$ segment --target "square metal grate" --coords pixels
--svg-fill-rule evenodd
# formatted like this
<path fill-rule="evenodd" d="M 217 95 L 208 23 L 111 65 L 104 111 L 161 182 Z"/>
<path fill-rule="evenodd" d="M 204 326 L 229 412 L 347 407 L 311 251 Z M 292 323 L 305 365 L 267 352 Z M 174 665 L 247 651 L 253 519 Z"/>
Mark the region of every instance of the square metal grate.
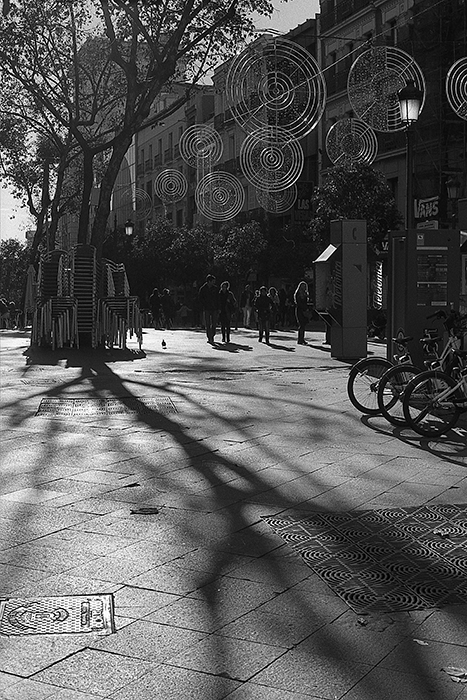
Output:
<path fill-rule="evenodd" d="M 166 397 L 150 398 L 124 397 L 120 398 L 101 399 L 77 398 L 45 398 L 41 400 L 36 416 L 77 417 L 129 414 L 144 414 L 155 412 L 162 414 L 177 413 L 177 409 L 172 400 Z"/>
<path fill-rule="evenodd" d="M 98 594 L 94 595 L 85 595 L 27 598 L 11 598 L 0 601 L 0 635 L 13 636 L 48 634 L 61 634 L 94 633 L 100 636 L 109 635 L 115 631 L 114 622 L 114 607 L 112 594 Z"/>
<path fill-rule="evenodd" d="M 314 513 L 298 517 L 262 517 L 275 532 L 296 551 L 316 574 L 357 613 L 376 611 L 392 612 L 426 609 L 446 605 L 467 604 L 467 504 L 434 504 L 421 507 L 327 513 Z"/>

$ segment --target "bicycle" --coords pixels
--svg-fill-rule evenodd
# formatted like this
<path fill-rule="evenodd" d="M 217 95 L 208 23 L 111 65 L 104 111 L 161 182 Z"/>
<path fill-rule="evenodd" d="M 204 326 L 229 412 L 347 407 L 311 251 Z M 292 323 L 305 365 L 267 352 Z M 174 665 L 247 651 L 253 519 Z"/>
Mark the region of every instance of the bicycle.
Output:
<path fill-rule="evenodd" d="M 454 354 L 464 366 L 459 366 L 453 373 L 456 377 L 436 369 L 427 371 L 422 373 L 409 382 L 404 395 L 403 404 L 404 416 L 409 427 L 419 434 L 425 437 L 438 437 L 446 433 L 457 424 L 461 414 L 467 410 L 467 350 L 454 350 Z"/>
<path fill-rule="evenodd" d="M 382 357 L 363 358 L 353 365 L 350 371 L 347 386 L 348 397 L 355 408 L 368 415 L 377 415 L 381 412 L 378 403 L 377 395 L 380 381 L 385 373 L 396 365 L 403 364 L 408 371 L 411 366 L 418 374 L 421 370 L 412 364 L 410 356 L 407 351 L 407 344 L 414 338 L 408 337 L 392 338 L 393 341 L 404 347 L 405 353 L 400 356 L 394 356 L 394 362 Z M 424 352 L 436 352 L 438 338 L 425 337 L 420 340 L 424 345 Z M 427 318 L 432 318 L 435 314 Z"/>
<path fill-rule="evenodd" d="M 381 378 L 377 389 L 377 400 L 380 413 L 392 424 L 398 426 L 406 426 L 406 421 L 403 411 L 403 404 L 404 392 L 410 381 L 424 371 L 411 364 L 402 363 L 387 370 Z M 426 318 L 434 318 L 443 319 L 443 325 L 448 334 L 448 339 L 440 355 L 437 350 L 437 341 L 442 340 L 440 336 L 431 338 L 424 347 L 425 353 L 430 351 L 430 343 L 436 359 L 432 361 L 425 361 L 425 370 L 432 369 L 439 369 L 449 374 L 451 373 L 453 350 L 459 349 L 463 334 L 462 317 L 457 314 L 452 314 L 447 318 L 445 311 L 441 310 Z M 425 337 L 422 342 L 428 341 Z"/>

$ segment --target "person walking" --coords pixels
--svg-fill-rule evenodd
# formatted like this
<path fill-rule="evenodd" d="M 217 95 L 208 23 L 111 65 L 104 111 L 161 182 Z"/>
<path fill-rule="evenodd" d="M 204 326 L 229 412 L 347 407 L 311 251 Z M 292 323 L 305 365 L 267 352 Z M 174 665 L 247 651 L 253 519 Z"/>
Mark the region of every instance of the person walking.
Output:
<path fill-rule="evenodd" d="M 173 328 L 173 324 L 176 310 L 175 307 L 175 303 L 169 289 L 165 288 L 162 293 L 161 300 L 161 304 L 162 312 L 164 317 L 165 327 L 168 330 Z"/>
<path fill-rule="evenodd" d="M 262 342 L 263 336 L 264 335 L 266 344 L 269 344 L 270 321 L 273 309 L 273 303 L 267 292 L 267 288 L 264 286 L 260 286 L 259 293 L 254 302 L 255 308 L 257 315 L 259 337 L 258 338 L 258 342 Z"/>
<path fill-rule="evenodd" d="M 240 306 L 243 316 L 243 325 L 245 328 L 249 328 L 251 319 L 251 313 L 253 305 L 253 294 L 249 284 L 246 284 L 240 298 Z"/>
<path fill-rule="evenodd" d="M 298 329 L 298 335 L 297 344 L 306 345 L 305 336 L 305 328 L 308 321 L 308 313 L 309 299 L 308 286 L 305 281 L 300 281 L 294 294 L 295 312 Z"/>
<path fill-rule="evenodd" d="M 278 326 L 280 314 L 279 310 L 280 306 L 280 300 L 277 289 L 271 285 L 268 292 L 268 296 L 270 297 L 273 304 L 272 311 L 270 327 L 271 330 L 276 330 L 277 326 Z"/>
<path fill-rule="evenodd" d="M 215 283 L 215 278 L 212 274 L 208 274 L 206 278 L 206 282 L 200 287 L 198 299 L 199 297 L 200 306 L 203 313 L 206 333 L 208 343 L 214 343 L 215 333 L 216 335 L 217 318 L 219 306 L 219 291 Z"/>
<path fill-rule="evenodd" d="M 161 301 L 160 294 L 158 288 L 154 288 L 149 298 L 149 304 L 151 311 L 152 318 L 154 329 L 157 329 L 161 327 Z"/>
<path fill-rule="evenodd" d="M 222 335 L 222 340 L 225 344 L 230 342 L 231 324 L 231 319 L 236 310 L 237 303 L 234 295 L 230 289 L 230 284 L 227 280 L 221 283 L 219 294 L 219 317 Z"/>

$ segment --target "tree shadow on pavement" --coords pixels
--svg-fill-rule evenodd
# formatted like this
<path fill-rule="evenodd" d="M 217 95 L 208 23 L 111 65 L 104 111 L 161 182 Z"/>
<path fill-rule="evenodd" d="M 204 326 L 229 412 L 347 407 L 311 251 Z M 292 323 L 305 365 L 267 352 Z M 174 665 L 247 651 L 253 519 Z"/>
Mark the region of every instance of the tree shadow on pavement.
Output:
<path fill-rule="evenodd" d="M 118 425 L 113 417 L 44 421 L 43 439 L 31 466 L 33 486 L 73 497 L 73 477 L 62 462 L 73 445 L 79 464 L 93 456 L 116 457 L 76 473 L 78 485 L 104 471 L 97 492 L 65 502 L 58 509 L 64 516 L 63 525 L 54 527 L 67 533 L 104 533 L 135 540 L 121 549 L 121 556 L 90 554 L 88 563 L 68 562 L 64 571 L 69 577 L 101 572 L 103 579 L 125 588 L 178 593 L 182 599 L 144 618 L 145 643 L 152 649 L 162 623 L 186 632 L 200 627 L 184 610 L 197 603 L 206 612 L 202 624 L 206 636 L 193 643 L 186 642 L 157 658 L 169 675 L 174 668 L 195 669 L 209 675 L 323 697 L 352 698 L 352 688 L 364 676 L 365 698 L 383 700 L 394 696 L 384 672 L 380 677 L 371 670 L 403 641 L 413 635 L 418 623 L 410 614 L 384 617 L 395 634 L 360 627 L 356 619 L 288 549 L 260 517 L 309 507 L 307 488 L 293 481 L 306 478 L 310 491 L 314 483 L 313 471 L 321 471 L 327 462 L 317 462 L 319 450 L 328 438 L 328 425 L 339 418 L 339 409 L 271 393 L 271 386 L 214 388 L 202 382 L 194 387 L 162 375 L 156 383 L 118 375 L 108 358 L 91 353 L 69 357 L 70 367 L 80 368 L 80 375 L 40 393 L 41 397 L 76 397 L 80 391 L 90 398 L 132 399 L 141 410 Z M 422 647 L 412 646 L 409 656 L 399 664 L 405 675 L 404 697 L 431 697 L 433 674 Z M 90 647 L 147 659 L 147 651 L 132 650 L 131 628 L 141 629 L 141 617 L 101 642 L 88 642 Z M 12 541 L 30 536 L 26 543 L 54 532 L 36 533 L 34 521 L 28 526 L 24 513 L 9 519 Z M 21 397 L 12 407 L 10 429 L 30 428 L 28 404 Z M 145 406 L 144 399 L 156 393 L 173 401 L 179 413 L 166 414 Z M 98 515 L 80 502 L 94 499 L 116 509 Z M 15 561 L 15 567 L 34 568 L 34 546 Z M 129 511 L 133 506 L 158 507 L 158 516 L 133 516 Z M 132 561 L 133 550 L 140 553 L 135 571 L 125 573 L 124 562 Z M 134 477 L 134 486 L 118 484 L 117 473 Z M 203 371 L 219 370 L 217 364 L 205 358 Z M 82 513 L 78 523 L 66 524 L 66 515 Z M 121 562 L 122 573 L 106 573 L 115 561 Z M 209 697 L 219 700 L 232 691 L 224 689 Z M 282 441 L 277 441 L 277 426 L 283 425 Z M 352 441 L 352 428 L 348 427 L 348 441 Z M 316 480 L 317 494 L 324 487 Z"/>

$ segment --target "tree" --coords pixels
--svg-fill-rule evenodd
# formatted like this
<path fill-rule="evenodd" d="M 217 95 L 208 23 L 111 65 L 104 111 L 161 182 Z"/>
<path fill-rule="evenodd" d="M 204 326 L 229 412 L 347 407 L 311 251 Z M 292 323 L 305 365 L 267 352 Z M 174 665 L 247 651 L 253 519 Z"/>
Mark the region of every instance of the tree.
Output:
<path fill-rule="evenodd" d="M 404 220 L 397 208 L 394 198 L 383 174 L 367 165 L 355 164 L 350 166 L 334 166 L 329 172 L 323 185 L 315 190 L 313 197 L 315 212 L 314 218 L 310 224 L 309 231 L 320 253 L 329 244 L 330 221 L 334 219 L 364 219 L 367 223 L 368 244 L 374 249 L 382 241 L 389 230 L 398 228 Z"/>
<path fill-rule="evenodd" d="M 90 198 L 96 178 L 96 160 L 103 164 L 99 182 L 99 197 L 90 238 L 100 254 L 105 236 L 112 192 L 120 166 L 135 133 L 149 117 L 157 96 L 172 81 L 177 79 L 185 85 L 184 101 L 189 97 L 191 87 L 217 63 L 238 52 L 239 45 L 253 32 L 252 11 L 268 16 L 273 10 L 270 0 L 189 0 L 73 0 L 16 0 L 13 4 L 4 3 L 0 26 L 0 76 L 21 95 L 26 95 L 47 119 L 59 142 L 80 150 L 82 189 L 79 220 L 79 242 L 88 241 Z M 157 116 L 162 120 L 167 112 L 162 110 Z M 180 103 L 168 107 L 172 112 Z"/>
<path fill-rule="evenodd" d="M 225 225 L 221 231 L 222 237 L 217 246 L 214 257 L 215 266 L 223 269 L 227 275 L 241 279 L 246 279 L 250 270 L 256 267 L 260 254 L 267 248 L 267 241 L 263 234 L 261 224 L 257 221 L 251 221 L 244 224 L 235 224 Z"/>
<path fill-rule="evenodd" d="M 0 296 L 14 302 L 19 306 L 22 301 L 23 290 L 25 283 L 28 266 L 28 251 L 27 246 L 16 239 L 12 238 L 0 241 Z"/>

